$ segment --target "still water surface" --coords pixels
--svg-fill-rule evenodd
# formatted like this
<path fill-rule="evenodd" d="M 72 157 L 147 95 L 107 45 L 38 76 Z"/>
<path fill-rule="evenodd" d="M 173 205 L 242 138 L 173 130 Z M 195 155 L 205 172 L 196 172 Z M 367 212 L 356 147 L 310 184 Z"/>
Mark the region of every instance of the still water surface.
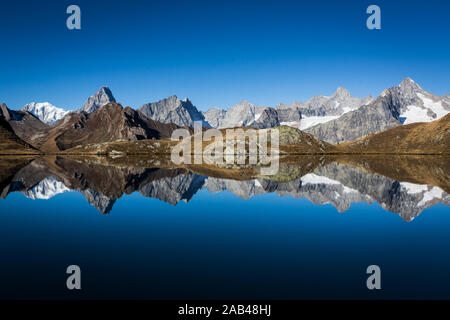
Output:
<path fill-rule="evenodd" d="M 30 160 L 2 160 L 0 212 L 0 298 L 75 298 L 226 299 L 379 298 L 383 299 L 436 298 L 450 298 L 450 209 L 448 159 L 414 159 L 385 161 L 304 161 L 291 161 L 280 176 L 235 180 L 225 176 L 206 176 L 189 169 L 114 165 L 93 159 L 85 160 L 55 157 Z M 373 264 L 381 266 L 382 290 L 370 292 L 366 287 L 366 267 Z M 82 291 L 66 290 L 66 266 L 79 265 L 82 271 Z"/>

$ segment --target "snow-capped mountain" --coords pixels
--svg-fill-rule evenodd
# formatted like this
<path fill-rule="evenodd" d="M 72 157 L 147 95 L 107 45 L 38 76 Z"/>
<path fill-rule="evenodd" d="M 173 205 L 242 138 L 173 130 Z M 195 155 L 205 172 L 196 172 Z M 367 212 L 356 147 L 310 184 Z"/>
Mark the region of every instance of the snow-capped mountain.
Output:
<path fill-rule="evenodd" d="M 399 85 L 385 90 L 375 101 L 371 95 L 364 98 L 352 97 L 347 89 L 339 87 L 335 93 L 330 96 L 317 95 L 305 102 L 295 102 L 291 104 L 280 104 L 273 108 L 254 105 L 247 101 L 242 102 L 227 110 L 222 110 L 214 107 L 203 113 L 205 119 L 211 126 L 219 128 L 227 128 L 245 126 L 260 128 L 268 128 L 281 125 L 294 127 L 312 134 L 319 139 L 332 143 L 353 140 L 368 134 L 379 132 L 395 126 L 417 122 L 427 122 L 437 120 L 450 112 L 450 95 L 439 97 L 424 90 L 410 78 L 406 78 Z"/>
<path fill-rule="evenodd" d="M 23 192 L 25 196 L 31 199 L 50 199 L 58 194 L 70 191 L 65 185 L 54 177 L 47 177 L 31 188 Z"/>
<path fill-rule="evenodd" d="M 44 102 L 40 103 L 33 102 L 24 106 L 20 111 L 27 111 L 29 112 L 38 118 L 43 122 L 47 124 L 53 125 L 54 124 L 65 116 L 71 112 L 57 107 L 48 102 Z"/>
<path fill-rule="evenodd" d="M 393 96 L 398 102 L 397 110 L 399 114 L 399 119 L 403 124 L 407 124 L 419 122 L 429 122 L 441 118 L 450 112 L 450 104 L 446 97 L 439 97 L 422 89 L 419 85 L 409 78 L 405 78 L 399 85 L 399 86 L 388 89 L 382 92 L 381 97 Z"/>

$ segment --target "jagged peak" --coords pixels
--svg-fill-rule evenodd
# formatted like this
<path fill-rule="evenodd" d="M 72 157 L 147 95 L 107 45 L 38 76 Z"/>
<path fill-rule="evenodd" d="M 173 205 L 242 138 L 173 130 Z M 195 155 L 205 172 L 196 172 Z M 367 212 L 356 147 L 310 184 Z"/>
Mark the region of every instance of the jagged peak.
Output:
<path fill-rule="evenodd" d="M 102 86 L 95 94 L 90 97 L 86 103 L 88 103 L 90 99 L 91 99 L 103 96 L 107 96 L 107 98 L 111 101 L 109 102 L 114 102 L 116 101 L 109 87 L 105 86 Z"/>
<path fill-rule="evenodd" d="M 109 87 L 103 86 L 102 86 L 94 95 L 88 98 L 84 106 L 77 111 L 78 112 L 84 112 L 89 113 L 94 111 L 108 103 L 112 102 L 116 102 L 116 100 L 113 95 Z"/>

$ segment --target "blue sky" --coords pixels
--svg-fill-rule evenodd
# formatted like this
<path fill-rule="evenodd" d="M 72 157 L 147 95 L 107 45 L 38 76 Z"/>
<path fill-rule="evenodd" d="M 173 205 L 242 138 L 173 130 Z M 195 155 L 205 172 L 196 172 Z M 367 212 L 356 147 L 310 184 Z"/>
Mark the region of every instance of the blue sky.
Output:
<path fill-rule="evenodd" d="M 377 95 L 387 87 L 397 85 L 404 77 L 411 77 L 425 89 L 439 95 L 450 92 L 450 18 L 450 2 L 445 0 L 407 1 L 295 1 L 207 0 L 164 1 L 110 0 L 31 1 L 17 0 L 0 3 L 0 100 L 14 109 L 32 101 L 49 101 L 58 106 L 70 109 L 77 108 L 84 104 L 85 100 L 103 85 L 109 86 L 119 102 L 134 107 L 175 94 L 182 98 L 187 96 L 202 110 L 215 106 L 227 108 L 245 99 L 257 104 L 273 106 L 281 102 L 303 101 L 316 94 L 331 95 L 339 85 L 345 87 L 355 96 Z M 66 7 L 71 4 L 80 5 L 82 13 L 82 30 L 72 32 L 66 28 Z M 368 30 L 366 26 L 366 9 L 371 3 L 381 6 L 382 30 Z"/>

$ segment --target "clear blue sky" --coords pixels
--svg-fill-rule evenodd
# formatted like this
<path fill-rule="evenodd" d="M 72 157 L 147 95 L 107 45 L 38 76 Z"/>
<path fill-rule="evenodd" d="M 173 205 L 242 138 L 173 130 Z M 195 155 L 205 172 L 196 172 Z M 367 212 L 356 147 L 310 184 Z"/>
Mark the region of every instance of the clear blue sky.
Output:
<path fill-rule="evenodd" d="M 32 101 L 49 101 L 58 106 L 70 109 L 81 107 L 86 99 L 103 85 L 109 86 L 119 102 L 134 107 L 175 94 L 182 98 L 187 96 L 202 110 L 215 106 L 227 108 L 245 99 L 257 104 L 273 106 L 281 102 L 303 101 L 316 94 L 330 95 L 339 86 L 346 87 L 355 96 L 378 95 L 383 89 L 398 84 L 404 77 L 411 77 L 427 90 L 439 95 L 450 92 L 450 1 L 443 0 L 411 1 L 318 1 L 210 0 L 160 1 L 112 0 L 29 1 L 17 0 L 0 2 L 0 100 L 14 109 Z M 66 28 L 66 7 L 71 4 L 79 4 L 82 12 L 82 31 L 71 31 Z M 382 30 L 367 30 L 366 25 L 366 9 L 371 3 L 381 6 Z"/>

